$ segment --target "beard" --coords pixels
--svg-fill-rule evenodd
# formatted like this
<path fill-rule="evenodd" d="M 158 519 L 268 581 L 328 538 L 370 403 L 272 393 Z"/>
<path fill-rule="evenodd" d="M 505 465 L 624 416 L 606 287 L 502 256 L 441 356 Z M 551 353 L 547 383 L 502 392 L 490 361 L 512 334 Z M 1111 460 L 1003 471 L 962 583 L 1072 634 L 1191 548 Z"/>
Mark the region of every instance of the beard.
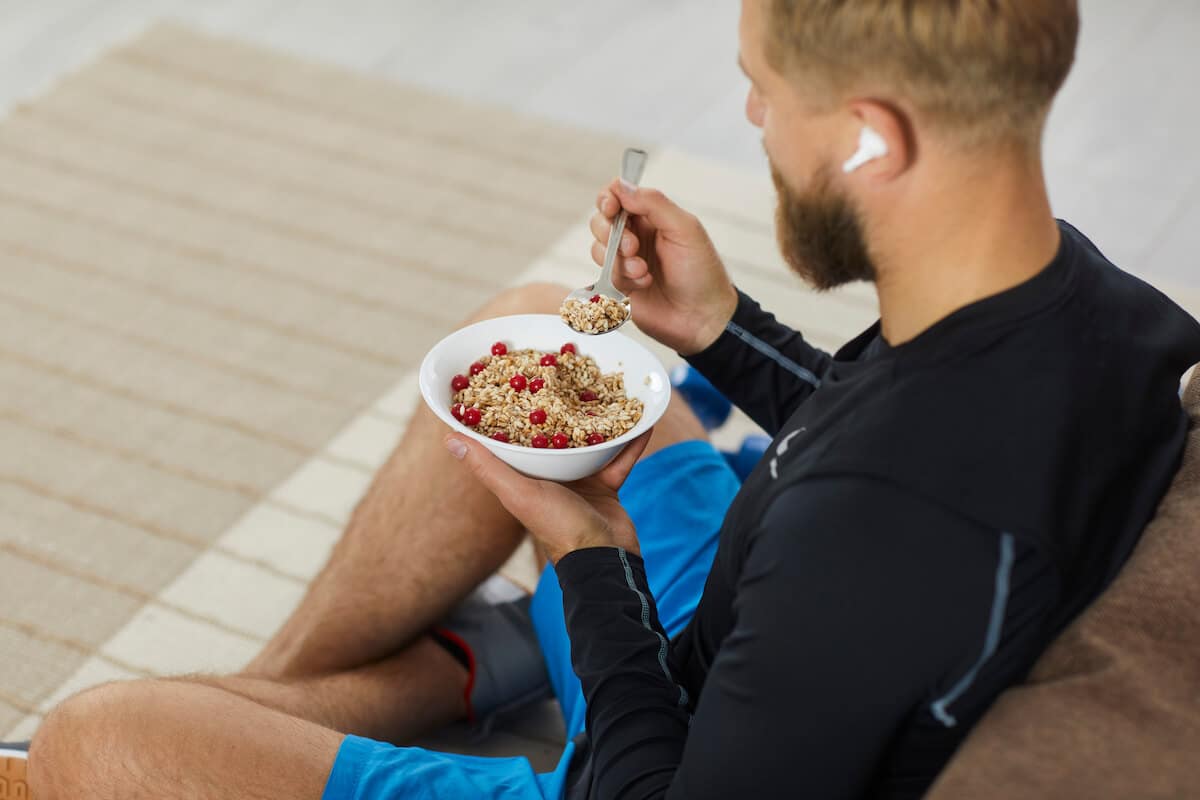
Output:
<path fill-rule="evenodd" d="M 861 214 L 844 194 L 834 188 L 830 169 L 827 165 L 818 171 L 807 190 L 802 194 L 794 191 L 788 186 L 780 172 L 771 164 L 772 177 L 777 191 L 776 234 L 783 257 L 792 270 L 817 291 L 823 291 L 856 281 L 875 281 L 877 273 L 876 266 L 869 253 Z"/>

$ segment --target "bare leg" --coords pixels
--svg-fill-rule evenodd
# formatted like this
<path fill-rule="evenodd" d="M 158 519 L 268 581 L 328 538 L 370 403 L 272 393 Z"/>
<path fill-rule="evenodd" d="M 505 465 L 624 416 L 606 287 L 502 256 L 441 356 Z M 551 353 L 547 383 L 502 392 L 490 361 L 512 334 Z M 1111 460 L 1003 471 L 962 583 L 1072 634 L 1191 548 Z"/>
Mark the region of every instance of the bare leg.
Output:
<path fill-rule="evenodd" d="M 511 554 L 523 531 L 442 447 L 443 425 L 422 408 L 354 515 L 329 562 L 282 630 L 242 675 L 190 677 L 112 685 L 78 695 L 55 710 L 39 730 L 30 759 L 35 796 L 40 800 L 64 797 L 319 797 L 343 732 L 399 743 L 463 715 L 466 671 L 423 633 Z M 532 312 L 555 312 L 565 290 L 555 286 L 536 286 L 505 292 L 474 318 Z M 683 403 L 673 400 L 646 452 L 705 435 L 703 428 Z"/>
<path fill-rule="evenodd" d="M 468 677 L 465 668 L 427 635 L 421 635 L 393 655 L 365 665 L 333 672 L 276 674 L 249 671 L 235 676 L 186 676 L 183 680 L 218 687 L 284 712 L 339 731 L 400 744 L 405 743 L 433 729 L 462 718 L 466 712 L 465 690 Z M 659 424 L 649 450 L 703 435 L 703 429 L 683 404 L 667 413 Z"/>
<path fill-rule="evenodd" d="M 443 449 L 444 424 L 423 406 L 415 414 L 401 442 L 374 481 L 323 571 L 317 576 L 300 606 L 245 672 L 250 675 L 299 677 L 351 669 L 391 656 L 439 620 L 510 555 L 523 535 L 522 527 Z M 556 313 L 566 289 L 557 285 L 537 284 L 503 292 L 466 322 L 517 313 Z M 647 453 L 687 438 L 704 438 L 705 432 L 684 403 L 676 402 L 661 421 Z"/>
<path fill-rule="evenodd" d="M 398 744 L 410 743 L 423 734 L 463 718 L 466 713 L 465 689 L 467 678 L 466 669 L 428 636 L 422 636 L 395 655 L 375 663 L 342 672 L 297 678 L 271 678 L 242 675 L 221 676 L 191 675 L 171 680 L 215 687 L 276 710 L 340 732 Z"/>
<path fill-rule="evenodd" d="M 464 714 L 467 671 L 423 633 L 504 562 L 524 534 L 519 524 L 443 450 L 444 425 L 422 405 L 390 459 L 377 476 L 328 562 L 291 618 L 241 676 L 204 680 L 269 706 L 338 730 L 399 743 Z M 566 289 L 542 284 L 505 291 L 466 321 L 518 313 L 556 313 Z M 647 449 L 647 454 L 680 441 L 706 437 L 703 427 L 682 401 L 673 400 Z"/>
<path fill-rule="evenodd" d="M 223 800 L 234 797 L 250 800 L 320 800 L 343 735 L 334 731 L 278 712 L 216 688 L 192 684 L 161 681 L 108 684 L 73 697 L 50 714 L 35 737 L 30 754 L 28 778 L 32 797 L 38 800 L 75 800 L 79 798 L 121 798 L 125 800 Z"/>

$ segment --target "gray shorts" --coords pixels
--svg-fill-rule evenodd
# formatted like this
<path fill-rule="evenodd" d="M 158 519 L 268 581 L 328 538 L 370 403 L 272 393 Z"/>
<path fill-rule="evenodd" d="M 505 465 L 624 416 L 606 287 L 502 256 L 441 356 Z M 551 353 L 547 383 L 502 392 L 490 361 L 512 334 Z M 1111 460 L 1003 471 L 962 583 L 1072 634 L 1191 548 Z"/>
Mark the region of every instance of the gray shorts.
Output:
<path fill-rule="evenodd" d="M 464 661 L 470 673 L 466 694 L 469 722 L 476 727 L 480 735 L 486 735 L 496 721 L 535 702 L 554 697 L 544 658 L 529 613 L 531 597 L 511 588 L 499 587 L 494 578 L 472 594 L 431 631 L 433 638 L 454 655 Z"/>

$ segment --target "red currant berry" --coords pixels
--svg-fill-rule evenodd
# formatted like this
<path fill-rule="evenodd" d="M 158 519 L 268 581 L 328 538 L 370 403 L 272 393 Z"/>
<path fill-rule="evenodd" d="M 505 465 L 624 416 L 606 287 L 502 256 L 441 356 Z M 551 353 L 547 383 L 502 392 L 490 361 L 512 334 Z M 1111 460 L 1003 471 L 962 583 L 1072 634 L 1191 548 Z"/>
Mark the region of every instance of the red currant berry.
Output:
<path fill-rule="evenodd" d="M 492 345 L 491 350 L 492 355 L 497 356 L 503 356 L 507 354 L 507 348 L 505 344 L 501 342 L 498 342 Z"/>
<path fill-rule="evenodd" d="M 554 449 L 564 449 L 568 447 L 570 440 L 566 434 L 560 432 L 553 435 L 551 439 L 551 442 Z"/>
<path fill-rule="evenodd" d="M 547 418 L 547 415 L 545 411 L 541 409 L 536 409 L 530 412 L 529 417 L 531 423 L 537 425 L 544 424 Z"/>
<path fill-rule="evenodd" d="M 560 353 L 563 354 L 570 353 L 575 354 L 577 351 L 575 345 L 572 343 L 565 343 L 560 349 Z"/>
<path fill-rule="evenodd" d="M 531 446 L 535 448 L 542 449 L 547 448 L 549 444 L 549 440 L 545 435 L 537 434 L 532 437 L 531 442 Z"/>
<path fill-rule="evenodd" d="M 510 387 L 519 392 L 524 390 L 527 385 L 527 380 L 525 376 L 520 374 L 518 374 L 511 377 L 509 383 Z"/>
<path fill-rule="evenodd" d="M 474 427 L 480 424 L 482 417 L 481 411 L 477 408 L 471 407 L 473 408 L 467 408 L 463 413 L 463 421 L 467 426 Z"/>
<path fill-rule="evenodd" d="M 463 418 L 463 413 L 466 407 L 461 403 L 456 403 L 452 405 L 450 411 L 455 420 L 461 421 Z"/>
<path fill-rule="evenodd" d="M 589 445 L 597 445 L 607 441 L 603 434 L 596 432 L 588 435 L 585 442 Z"/>
<path fill-rule="evenodd" d="M 545 354 L 540 360 L 540 365 L 545 366 L 557 366 L 557 357 L 553 354 Z"/>
<path fill-rule="evenodd" d="M 529 382 L 528 388 L 531 393 L 535 394 L 545 386 L 545 381 L 541 378 L 535 378 Z"/>
<path fill-rule="evenodd" d="M 476 362 L 471 365 L 469 369 L 469 373 L 472 377 L 482 372 L 486 368 L 485 365 L 479 362 Z"/>
<path fill-rule="evenodd" d="M 497 441 L 507 443 L 510 441 L 508 434 L 502 431 L 491 434 L 491 438 Z"/>
<path fill-rule="evenodd" d="M 595 392 L 589 390 L 585 390 L 580 393 L 579 397 L 580 401 L 585 402 L 589 402 L 596 401 L 598 398 Z"/>
<path fill-rule="evenodd" d="M 458 374 L 453 377 L 451 383 L 452 390 L 456 392 L 466 389 L 469 385 L 469 380 L 465 375 Z"/>
<path fill-rule="evenodd" d="M 601 300 L 601 295 L 598 294 L 591 296 L 590 301 L 592 303 L 599 303 Z"/>

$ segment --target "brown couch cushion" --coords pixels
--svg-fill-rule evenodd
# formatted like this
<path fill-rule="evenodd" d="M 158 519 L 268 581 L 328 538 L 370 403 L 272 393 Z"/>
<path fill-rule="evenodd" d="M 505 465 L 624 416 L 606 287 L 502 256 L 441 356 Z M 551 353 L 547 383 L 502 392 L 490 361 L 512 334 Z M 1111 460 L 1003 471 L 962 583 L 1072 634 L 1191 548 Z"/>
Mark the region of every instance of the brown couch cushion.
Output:
<path fill-rule="evenodd" d="M 1179 472 L 1133 554 L 1110 588 L 1045 651 L 1025 683 L 1005 692 L 975 728 L 927 796 L 927 800 L 987 800 L 991 798 L 1200 798 L 1200 369 L 1189 383 L 1183 402 L 1191 417 L 1187 449 Z"/>

